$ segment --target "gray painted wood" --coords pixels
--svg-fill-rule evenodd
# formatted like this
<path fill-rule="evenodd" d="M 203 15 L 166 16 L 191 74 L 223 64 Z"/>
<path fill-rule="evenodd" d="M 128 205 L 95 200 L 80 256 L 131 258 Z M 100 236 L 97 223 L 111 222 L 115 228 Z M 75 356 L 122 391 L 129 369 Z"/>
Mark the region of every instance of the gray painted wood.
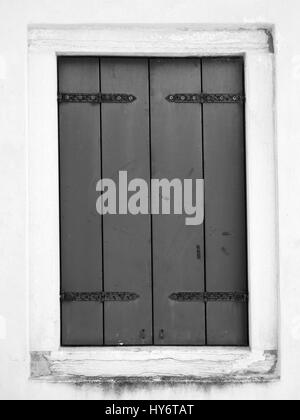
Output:
<path fill-rule="evenodd" d="M 243 93 L 243 63 L 241 59 L 202 59 L 193 59 L 162 59 L 76 58 L 59 58 L 59 92 L 98 93 L 101 87 L 103 93 L 131 93 L 138 98 L 134 104 L 62 104 L 59 109 L 60 131 L 61 215 L 61 257 L 62 291 L 119 291 L 138 293 L 141 299 L 127 303 L 63 303 L 62 308 L 62 345 L 69 345 L 248 345 L 248 304 L 219 302 L 207 304 L 207 316 L 204 303 L 177 303 L 168 299 L 171 293 L 197 291 L 247 291 L 246 202 L 244 111 L 242 104 L 207 104 L 203 106 L 203 128 L 201 106 L 196 104 L 170 104 L 164 99 L 169 93 L 200 92 L 202 83 L 205 93 Z M 96 211 L 96 183 L 102 176 L 118 180 L 118 171 L 128 170 L 129 179 L 142 178 L 149 182 L 151 178 L 183 179 L 203 178 L 203 168 L 205 175 L 205 226 L 191 227 L 185 226 L 185 215 L 152 216 L 103 216 L 103 239 L 101 218 Z M 152 292 L 151 239 L 153 237 L 153 297 Z"/>
<path fill-rule="evenodd" d="M 201 303 L 181 303 L 169 301 L 169 297 L 171 293 L 177 292 L 204 291 L 204 249 L 203 226 L 189 227 L 185 225 L 185 215 L 155 215 L 153 219 L 154 306 L 154 336 L 156 345 L 205 345 L 205 305 Z M 201 90 L 201 71 L 199 59 L 151 59 L 151 114 L 152 178 L 183 179 L 187 178 L 191 179 L 202 178 L 202 138 L 201 109 L 199 105 L 189 104 L 169 104 L 165 99 L 170 93 L 195 92 Z M 198 260 L 197 253 L 197 245 L 201 246 L 202 260 Z"/>
<path fill-rule="evenodd" d="M 247 291 L 247 257 L 246 234 L 246 188 L 244 114 L 244 106 L 239 104 L 204 104 L 204 154 L 206 235 L 206 272 L 207 290 L 211 292 L 218 292 Z M 234 345 L 239 346 L 248 345 L 248 305 L 243 303 L 216 303 L 207 304 L 207 323 L 208 345 Z M 209 93 L 243 93 L 244 89 L 243 80 L 243 59 L 203 59 L 203 91 Z"/>
<path fill-rule="evenodd" d="M 87 104 L 60 104 L 59 109 L 60 135 L 60 156 L 61 226 L 61 288 L 65 291 L 92 292 L 102 290 L 101 235 L 101 219 L 96 210 L 96 184 L 100 177 L 100 106 Z M 103 345 L 102 326 L 102 308 L 100 303 L 69 303 L 62 303 L 62 345 Z M 99 92 L 99 60 L 95 58 L 74 58 L 59 58 L 59 86 L 60 92 L 85 93 L 92 93 Z"/>
<path fill-rule="evenodd" d="M 136 293 L 141 296 L 137 301 L 128 303 L 105 303 L 105 345 L 147 345 L 152 344 L 152 292 L 151 269 L 151 220 L 149 215 L 105 215 L 103 219 L 104 251 L 104 287 L 106 291 L 123 291 Z M 104 58 L 101 61 L 101 81 L 103 93 L 130 93 L 138 98 L 133 104 L 102 104 L 102 111 L 103 177 L 113 179 L 118 183 L 118 171 L 128 171 L 128 181 L 134 178 L 141 178 L 149 182 L 150 178 L 149 133 L 149 106 L 148 59 Z"/>

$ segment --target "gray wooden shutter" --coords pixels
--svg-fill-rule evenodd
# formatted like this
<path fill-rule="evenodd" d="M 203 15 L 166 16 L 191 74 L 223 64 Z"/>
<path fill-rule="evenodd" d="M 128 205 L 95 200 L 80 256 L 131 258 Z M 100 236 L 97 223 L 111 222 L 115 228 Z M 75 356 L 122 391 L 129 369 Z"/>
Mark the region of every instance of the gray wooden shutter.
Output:
<path fill-rule="evenodd" d="M 59 93 L 110 94 L 122 93 L 133 95 L 137 99 L 128 103 L 120 103 L 83 97 L 64 101 L 59 105 L 60 143 L 61 248 L 62 328 L 62 345 L 248 345 L 248 305 L 246 299 L 236 299 L 236 293 L 243 297 L 247 292 L 246 178 L 245 157 L 244 106 L 235 94 L 244 94 L 243 59 L 149 59 L 72 57 L 59 59 Z M 185 215 L 156 215 L 152 216 L 108 215 L 101 218 L 96 211 L 96 183 L 102 177 L 116 180 L 121 170 L 128 171 L 129 181 L 133 178 L 141 178 L 149 182 L 151 178 L 181 179 L 205 178 L 205 224 L 200 226 L 185 226 Z M 132 300 L 104 299 L 103 293 L 130 293 L 136 297 Z M 185 95 L 171 101 L 169 96 L 180 92 L 192 94 L 187 101 Z M 226 103 L 226 93 L 235 98 Z"/>
<path fill-rule="evenodd" d="M 97 213 L 95 204 L 97 199 L 96 184 L 101 174 L 100 134 L 100 106 L 80 103 L 61 103 L 59 107 L 60 147 L 60 200 L 61 222 L 61 283 L 62 291 L 69 292 L 97 292 L 102 291 L 101 226 L 101 219 Z M 97 302 L 62 302 L 62 345 L 103 345 L 103 325 L 102 308 Z M 59 58 L 59 89 L 61 93 L 92 93 L 99 92 L 99 58 Z"/>
<path fill-rule="evenodd" d="M 204 144 L 205 207 L 206 253 L 206 280 L 207 290 L 211 292 L 247 292 L 247 251 L 246 218 L 246 186 L 244 105 L 239 103 L 222 104 L 203 104 Z M 248 306 L 246 302 L 209 302 L 207 306 L 207 319 L 208 345 L 248 345 Z M 203 91 L 210 93 L 218 93 L 229 94 L 244 93 L 243 66 L 243 59 L 203 59 Z"/>
<path fill-rule="evenodd" d="M 184 216 L 153 216 L 154 305 L 155 344 L 164 345 L 248 345 L 248 305 L 244 297 L 247 293 L 246 200 L 244 110 L 243 102 L 238 99 L 244 96 L 243 59 L 151 59 L 151 133 L 153 178 L 205 178 L 205 222 L 203 226 L 187 227 L 184 223 Z M 174 294 L 179 296 L 178 300 L 169 298 Z M 204 94 L 200 101 L 198 94 Z M 226 99 L 226 93 L 232 96 Z M 166 96 L 173 100 L 166 101 Z"/>
<path fill-rule="evenodd" d="M 203 226 L 185 226 L 185 215 L 158 215 L 153 217 L 154 306 L 155 345 L 205 345 L 205 304 L 200 302 L 178 303 L 169 299 L 172 293 L 193 291 L 204 292 L 204 249 Z M 151 111 L 152 177 L 170 179 L 177 178 L 183 181 L 185 178 L 194 179 L 203 177 L 202 158 L 202 128 L 200 106 L 193 104 L 176 104 L 170 103 L 165 99 L 171 92 L 197 92 L 201 86 L 201 68 L 199 59 L 152 59 L 151 64 Z M 200 259 L 198 248 L 200 246 Z"/>
<path fill-rule="evenodd" d="M 102 218 L 96 211 L 96 202 L 99 195 L 96 191 L 96 184 L 102 178 L 110 178 L 118 182 L 118 171 L 128 171 L 129 180 L 136 177 L 150 181 L 150 169 L 148 60 L 81 58 L 60 58 L 59 63 L 59 93 L 65 97 L 59 107 L 60 125 L 61 228 L 61 265 L 63 301 L 62 306 L 62 345 L 152 345 L 152 290 L 151 267 L 151 231 L 150 216 L 106 215 Z M 136 101 L 129 103 L 118 103 L 105 100 L 101 104 L 93 103 L 83 95 L 72 100 L 72 94 L 127 94 L 136 96 Z M 101 301 L 101 292 L 123 294 L 133 293 L 137 298 L 132 300 L 108 299 Z M 90 292 L 100 295 L 98 301 Z"/>
<path fill-rule="evenodd" d="M 152 344 L 152 292 L 151 269 L 151 220 L 149 215 L 105 215 L 103 219 L 104 263 L 104 290 L 133 292 L 139 295 L 139 299 L 133 302 L 120 304 L 113 302 L 104 303 L 105 337 L 105 344 L 110 345 L 124 344 L 129 345 L 141 345 Z M 148 59 L 134 59 L 102 58 L 101 63 L 101 88 L 103 92 L 129 92 L 137 98 L 133 104 L 102 104 L 102 111 L 103 177 L 114 179 L 118 185 L 118 171 L 128 171 L 128 181 L 134 178 L 141 178 L 149 182 L 150 178 L 149 135 L 149 104 Z"/>

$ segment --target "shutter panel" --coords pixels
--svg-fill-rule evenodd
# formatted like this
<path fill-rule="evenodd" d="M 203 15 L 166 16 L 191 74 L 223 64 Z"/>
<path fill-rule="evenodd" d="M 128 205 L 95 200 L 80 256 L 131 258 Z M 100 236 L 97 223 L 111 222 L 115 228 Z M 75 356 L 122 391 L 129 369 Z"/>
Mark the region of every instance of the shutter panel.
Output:
<path fill-rule="evenodd" d="M 101 219 L 96 210 L 96 184 L 100 177 L 101 170 L 100 157 L 100 106 L 79 103 L 71 104 L 59 104 L 60 144 L 61 241 L 61 286 L 63 292 L 102 292 L 101 236 Z M 71 345 L 103 345 L 102 326 L 102 307 L 99 303 L 91 302 L 62 302 L 62 344 L 66 346 Z M 95 58 L 59 58 L 59 93 L 99 93 L 99 60 Z"/>
<path fill-rule="evenodd" d="M 170 294 L 178 292 L 204 292 L 204 249 L 203 226 L 185 226 L 185 215 L 172 215 L 153 215 L 153 252 L 154 274 L 154 311 L 155 345 L 205 345 L 205 304 L 200 302 L 175 302 L 169 299 Z M 202 161 L 202 127 L 200 106 L 193 104 L 176 104 L 170 103 L 165 99 L 170 93 L 181 92 L 198 92 L 201 87 L 201 68 L 199 59 L 151 59 L 151 116 L 152 178 L 182 179 L 190 179 L 203 178 Z"/>
<path fill-rule="evenodd" d="M 152 345 L 152 292 L 151 269 L 151 219 L 149 215 L 129 215 L 105 215 L 103 219 L 104 255 L 104 287 L 106 291 L 123 291 L 136 293 L 140 296 L 136 301 L 125 303 L 106 302 L 104 306 L 105 332 L 105 345 Z M 114 179 L 118 185 L 118 171 L 128 171 L 128 181 L 134 178 L 142 178 L 149 183 L 150 179 L 149 132 L 149 104 L 148 59 L 104 58 L 101 61 L 101 88 L 103 93 L 129 93 L 134 95 L 137 99 L 133 104 L 102 104 L 102 137 L 103 159 L 103 177 Z"/>
<path fill-rule="evenodd" d="M 244 108 L 243 104 L 203 104 L 204 132 L 205 215 L 206 236 L 206 273 L 207 291 L 212 292 L 247 292 L 247 257 L 246 234 L 246 190 Z M 248 303 L 226 302 L 209 302 L 207 306 L 207 321 L 208 345 L 235 345 L 239 346 L 248 345 Z M 243 59 L 203 59 L 203 91 L 207 93 L 228 93 L 235 94 L 244 92 L 243 69 Z"/>

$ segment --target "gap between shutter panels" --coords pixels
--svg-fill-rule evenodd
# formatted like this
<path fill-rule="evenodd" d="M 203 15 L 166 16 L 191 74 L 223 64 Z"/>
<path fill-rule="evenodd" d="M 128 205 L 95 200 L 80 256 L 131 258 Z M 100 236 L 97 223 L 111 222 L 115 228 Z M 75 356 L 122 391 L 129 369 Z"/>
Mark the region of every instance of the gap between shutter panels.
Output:
<path fill-rule="evenodd" d="M 202 164 L 203 178 L 205 181 L 205 155 L 204 134 L 205 136 L 204 129 L 204 103 L 201 103 L 201 128 L 202 134 L 201 138 L 202 142 Z M 203 232 L 204 260 L 204 293 L 207 294 L 207 283 L 206 260 L 206 229 L 205 210 L 204 206 L 204 214 Z M 207 303 L 208 301 L 204 301 L 205 305 L 205 345 L 208 346 L 208 325 L 207 316 L 208 318 Z M 204 88 L 203 83 L 203 61 L 204 60 L 200 59 L 200 68 L 201 90 L 201 94 L 203 95 Z M 204 204 L 205 206 L 205 187 L 204 189 Z"/>
<path fill-rule="evenodd" d="M 102 294 L 101 292 L 102 297 L 105 296 L 105 287 L 104 264 L 105 264 L 104 257 L 104 222 L 103 215 L 101 215 L 101 249 L 102 271 Z M 102 103 L 100 100 L 100 111 L 99 115 L 100 121 L 100 134 L 99 132 L 100 138 L 99 137 L 100 144 L 100 153 L 101 175 L 101 179 L 103 179 L 103 147 L 102 124 Z M 105 346 L 106 342 L 105 313 L 105 309 L 104 302 L 103 300 L 102 315 L 102 325 L 103 345 Z M 102 77 L 101 72 L 102 68 L 101 57 L 99 57 L 99 87 L 100 93 L 102 90 Z M 99 96 L 99 100 L 103 99 L 102 98 L 101 93 Z M 119 96 L 118 99 L 120 98 L 122 96 Z"/>
<path fill-rule="evenodd" d="M 151 244 L 151 294 L 152 316 L 152 345 L 155 346 L 155 312 L 154 289 L 154 252 L 153 229 L 153 216 L 151 213 L 150 218 L 150 222 Z M 151 108 L 152 104 L 151 99 L 151 62 L 148 57 L 148 90 L 149 112 L 149 155 L 150 167 L 149 165 L 150 171 L 150 181 L 153 177 L 153 171 L 152 164 L 153 166 L 152 155 L 152 115 Z M 149 203 L 151 209 L 152 207 L 152 195 L 153 194 L 149 193 Z"/>

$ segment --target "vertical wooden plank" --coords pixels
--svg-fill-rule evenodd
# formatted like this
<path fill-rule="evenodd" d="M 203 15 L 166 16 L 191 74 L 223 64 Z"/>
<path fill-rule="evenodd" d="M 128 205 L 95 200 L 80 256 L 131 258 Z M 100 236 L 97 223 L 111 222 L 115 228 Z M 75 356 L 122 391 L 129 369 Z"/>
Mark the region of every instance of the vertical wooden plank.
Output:
<path fill-rule="evenodd" d="M 205 305 L 200 302 L 175 303 L 168 298 L 173 292 L 199 292 L 204 291 L 204 252 L 203 225 L 197 226 L 185 226 L 185 215 L 172 215 L 153 215 L 153 233 L 154 295 L 155 345 L 205 345 Z M 201 109 L 198 104 L 176 104 L 167 102 L 165 98 L 171 93 L 196 92 L 201 91 L 201 71 L 199 59 L 151 59 L 151 112 L 152 174 L 152 178 L 182 179 L 199 179 L 203 178 L 202 163 L 202 132 Z M 200 245 L 201 260 L 197 250 Z"/>
<path fill-rule="evenodd" d="M 96 202 L 97 198 L 96 185 L 100 177 L 100 106 L 88 104 L 60 104 L 59 109 L 60 139 L 60 166 L 61 232 L 61 287 L 63 291 L 91 292 L 102 291 L 101 234 L 101 219 L 96 210 Z M 103 345 L 102 320 L 102 307 L 100 303 L 78 302 L 74 303 L 64 302 L 62 306 L 62 345 Z M 58 60 L 59 80 L 59 89 L 61 93 L 99 93 L 99 60 L 95 58 L 87 58 L 65 57 Z"/>
<path fill-rule="evenodd" d="M 148 345 L 152 343 L 151 237 L 151 220 L 149 215 L 129 215 L 105 215 L 103 222 L 104 246 L 104 287 L 106 291 L 123 291 L 136 293 L 141 297 L 137 300 L 129 303 L 105 302 L 105 345 Z M 118 186 L 118 177 L 119 171 L 127 171 L 129 181 L 135 178 L 141 178 L 149 183 L 150 178 L 149 133 L 149 97 L 148 74 L 148 60 L 144 59 L 116 58 L 102 58 L 101 63 L 101 84 L 103 93 L 130 93 L 138 98 L 133 104 L 102 104 L 102 119 L 103 177 L 113 179 Z"/>
<path fill-rule="evenodd" d="M 207 290 L 211 292 L 247 292 L 247 250 L 246 227 L 246 202 L 244 108 L 243 104 L 204 104 L 204 155 L 206 236 L 206 272 Z M 213 302 L 207 305 L 207 323 L 208 345 L 235 345 L 239 346 L 248 345 L 248 305 L 244 303 Z M 203 59 L 203 92 L 208 93 L 244 93 L 243 72 L 243 59 L 238 58 L 226 59 Z"/>

